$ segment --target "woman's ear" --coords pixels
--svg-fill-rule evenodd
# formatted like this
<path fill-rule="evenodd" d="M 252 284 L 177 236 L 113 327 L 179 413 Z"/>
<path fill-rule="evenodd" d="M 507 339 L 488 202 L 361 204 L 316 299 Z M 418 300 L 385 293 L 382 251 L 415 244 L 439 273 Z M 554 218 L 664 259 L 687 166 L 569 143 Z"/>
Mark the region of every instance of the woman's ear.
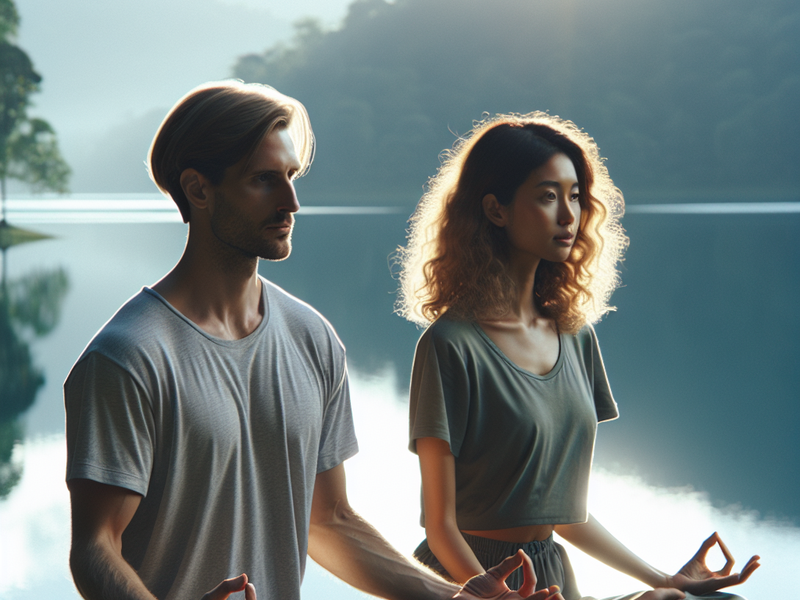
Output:
<path fill-rule="evenodd" d="M 507 223 L 507 212 L 506 207 L 499 203 L 499 202 L 494 194 L 486 194 L 482 200 L 482 204 L 485 215 L 492 223 L 499 227 L 505 227 Z"/>
<path fill-rule="evenodd" d="M 180 185 L 190 204 L 194 207 L 199 209 L 203 209 L 207 208 L 211 194 L 210 189 L 210 183 L 205 176 L 195 169 L 191 168 L 187 168 L 181 173 L 180 180 Z"/>

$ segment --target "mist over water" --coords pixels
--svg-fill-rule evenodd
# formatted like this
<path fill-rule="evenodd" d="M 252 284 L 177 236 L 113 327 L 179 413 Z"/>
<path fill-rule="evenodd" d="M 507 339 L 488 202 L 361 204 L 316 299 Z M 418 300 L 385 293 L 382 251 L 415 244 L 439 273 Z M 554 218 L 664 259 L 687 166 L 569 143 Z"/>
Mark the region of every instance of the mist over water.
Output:
<path fill-rule="evenodd" d="M 590 511 L 612 532 L 649 562 L 664 571 L 676 571 L 693 554 L 707 535 L 717 529 L 742 567 L 752 553 L 760 553 L 763 565 L 751 580 L 738 589 L 751 600 L 785 597 L 794 584 L 793 572 L 800 559 L 800 529 L 787 522 L 771 520 L 735 505 L 714 506 L 708 496 L 686 487 L 667 488 L 645 484 L 640 478 L 617 474 L 597 463 L 591 480 Z M 69 546 L 68 495 L 63 480 L 65 449 L 63 436 L 57 434 L 29 439 L 14 457 L 24 465 L 23 479 L 8 499 L 0 503 L 0 528 L 3 532 L 3 543 L 0 547 L 0 596 L 5 600 L 21 600 L 36 597 L 70 600 L 78 598 L 70 579 L 66 559 Z M 416 458 L 407 449 L 406 406 L 390 371 L 367 377 L 354 373 L 352 379 L 353 406 L 361 452 L 346 463 L 349 496 L 354 507 L 383 533 L 400 551 L 409 554 L 425 534 L 419 526 L 419 478 Z M 570 554 L 583 593 L 599 597 L 642 589 L 639 583 L 613 571 L 572 548 Z M 346 586 L 309 561 L 302 597 L 310 599 L 323 594 L 335 600 L 351 600 L 368 597 Z M 723 565 L 721 556 L 710 556 L 709 564 L 716 569 Z"/>

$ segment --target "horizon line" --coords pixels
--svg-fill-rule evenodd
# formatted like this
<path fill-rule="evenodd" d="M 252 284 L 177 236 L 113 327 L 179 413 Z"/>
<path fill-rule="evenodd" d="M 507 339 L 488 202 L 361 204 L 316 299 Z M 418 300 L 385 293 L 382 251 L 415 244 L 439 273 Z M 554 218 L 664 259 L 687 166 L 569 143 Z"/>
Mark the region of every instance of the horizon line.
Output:
<path fill-rule="evenodd" d="M 172 200 L 156 194 L 148 195 L 125 194 L 115 199 L 101 199 L 87 194 L 72 198 L 8 198 L 7 203 L 7 217 L 23 223 L 183 223 L 181 218 Z M 625 214 L 652 215 L 722 215 L 791 214 L 800 213 L 800 202 L 794 201 L 774 202 L 723 202 L 636 204 L 626 206 Z M 410 214 L 414 209 L 402 206 L 356 205 L 301 205 L 297 216 L 374 215 Z"/>

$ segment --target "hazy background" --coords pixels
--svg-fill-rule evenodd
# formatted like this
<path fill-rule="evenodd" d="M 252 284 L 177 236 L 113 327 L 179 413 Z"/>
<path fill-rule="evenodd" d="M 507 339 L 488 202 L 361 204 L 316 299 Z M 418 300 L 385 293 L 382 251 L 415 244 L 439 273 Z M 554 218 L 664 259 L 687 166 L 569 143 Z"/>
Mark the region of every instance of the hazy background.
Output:
<path fill-rule="evenodd" d="M 622 419 L 601 428 L 597 462 L 617 474 L 635 474 L 647 486 L 656 486 L 691 503 L 696 491 L 708 494 L 700 512 L 712 516 L 697 526 L 699 536 L 728 522 L 743 541 L 780 540 L 774 555 L 798 556 L 797 520 L 800 516 L 800 317 L 796 308 L 800 290 L 799 214 L 775 212 L 765 203 L 763 214 L 683 217 L 636 213 L 637 207 L 659 203 L 800 201 L 800 5 L 793 1 L 695 0 L 493 0 L 317 1 L 189 0 L 17 0 L 21 21 L 18 41 L 44 79 L 31 114 L 47 119 L 58 132 L 62 150 L 74 173 L 71 185 L 74 194 L 154 193 L 143 164 L 152 135 L 171 104 L 196 84 L 232 76 L 267 82 L 306 103 L 319 142 L 311 174 L 299 182 L 300 202 L 309 205 L 387 205 L 399 207 L 398 222 L 361 230 L 344 217 L 334 222 L 354 249 L 349 264 L 312 243 L 328 238 L 330 221 L 299 220 L 295 257 L 314 266 L 300 273 L 292 260 L 261 271 L 322 310 L 342 334 L 362 389 L 389 362 L 391 385 L 381 393 L 401 405 L 376 419 L 404 420 L 403 398 L 417 330 L 391 314 L 392 281 L 372 285 L 392 248 L 402 241 L 403 213 L 410 214 L 426 179 L 436 171 L 438 154 L 485 112 L 545 110 L 573 120 L 595 138 L 631 210 L 624 222 L 632 241 L 622 275 L 626 284 L 613 298 L 620 310 L 597 327 Z M 62 429 L 58 391 L 63 373 L 48 373 L 48 408 L 41 402 L 31 410 L 29 433 L 43 444 Z M 30 494 L 6 503 L 8 522 L 20 522 L 20 539 L 31 536 L 17 510 L 36 518 Z M 355 503 L 380 519 L 383 499 L 365 484 L 353 492 Z M 660 516 L 644 523 L 666 527 L 683 513 L 652 511 Z M 67 369 L 78 352 L 65 352 L 63 343 L 50 349 Z M 163 272 L 177 257 L 181 239 L 170 239 L 175 248 L 154 271 Z M 87 249 L 86 262 L 116 241 L 109 240 Z M 366 301 L 368 316 L 353 310 L 352 294 Z M 415 505 L 417 481 L 404 478 L 411 500 Z M 407 347 L 398 360 L 384 340 Z M 413 515 L 399 528 L 418 536 Z M 123 248 L 132 262 L 138 237 Z M 373 434 L 365 419 L 359 437 Z M 647 496 L 639 507 L 659 504 Z M 625 487 L 609 493 L 636 495 Z M 383 438 L 363 454 L 375 453 Z"/>
<path fill-rule="evenodd" d="M 771 0 L 755 3 L 745 0 L 570 0 L 558 1 L 504 0 L 403 0 L 390 4 L 382 0 L 334 1 L 172 0 L 51 2 L 43 0 L 19 0 L 21 46 L 28 51 L 44 80 L 35 111 L 51 121 L 60 135 L 65 157 L 74 169 L 73 192 L 149 192 L 153 189 L 141 165 L 154 130 L 174 100 L 202 81 L 234 75 L 248 81 L 265 81 L 307 104 L 319 143 L 316 165 L 303 185 L 309 191 L 325 192 L 321 202 L 396 202 L 399 197 L 411 207 L 424 180 L 435 171 L 437 153 L 453 142 L 452 132 L 463 133 L 485 112 L 545 110 L 572 119 L 597 139 L 614 178 L 632 203 L 668 199 L 796 199 L 800 188 L 800 118 L 800 9 L 794 0 Z M 305 14 L 313 17 L 293 26 Z"/>

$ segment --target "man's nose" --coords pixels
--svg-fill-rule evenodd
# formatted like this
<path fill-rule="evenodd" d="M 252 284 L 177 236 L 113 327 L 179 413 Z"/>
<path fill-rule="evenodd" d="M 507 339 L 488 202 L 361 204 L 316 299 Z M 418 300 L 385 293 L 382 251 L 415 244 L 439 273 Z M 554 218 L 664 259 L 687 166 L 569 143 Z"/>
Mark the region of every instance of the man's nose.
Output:
<path fill-rule="evenodd" d="M 293 213 L 297 212 L 300 207 L 295 187 L 293 182 L 289 181 L 281 202 L 277 210 Z"/>

